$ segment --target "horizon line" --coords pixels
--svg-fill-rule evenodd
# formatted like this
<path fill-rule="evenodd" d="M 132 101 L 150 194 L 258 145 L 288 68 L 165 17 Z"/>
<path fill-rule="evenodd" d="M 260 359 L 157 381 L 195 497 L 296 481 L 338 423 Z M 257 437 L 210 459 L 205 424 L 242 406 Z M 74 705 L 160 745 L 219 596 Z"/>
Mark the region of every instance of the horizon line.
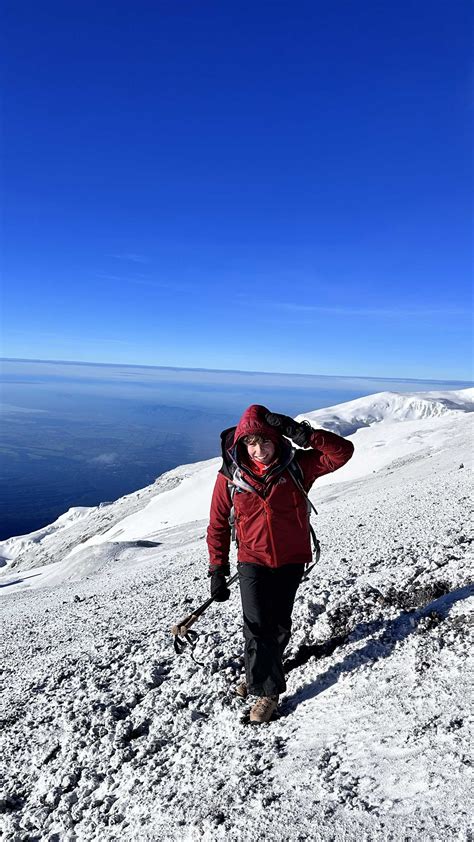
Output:
<path fill-rule="evenodd" d="M 468 382 L 474 385 L 474 381 L 466 379 L 435 378 L 411 377 L 398 377 L 363 375 L 345 375 L 313 374 L 290 372 L 267 371 L 239 369 L 223 369 L 199 367 L 173 366 L 164 366 L 145 364 L 95 362 L 75 360 L 68 360 L 0 357 L 0 362 L 16 362 L 49 363 L 68 365 L 81 365 L 95 367 L 105 367 L 166 370 L 171 371 L 185 371 L 230 374 L 267 375 L 286 377 L 315 377 L 331 379 L 350 379 L 379 380 L 399 382 L 413 382 L 436 383 L 441 382 L 459 384 Z"/>

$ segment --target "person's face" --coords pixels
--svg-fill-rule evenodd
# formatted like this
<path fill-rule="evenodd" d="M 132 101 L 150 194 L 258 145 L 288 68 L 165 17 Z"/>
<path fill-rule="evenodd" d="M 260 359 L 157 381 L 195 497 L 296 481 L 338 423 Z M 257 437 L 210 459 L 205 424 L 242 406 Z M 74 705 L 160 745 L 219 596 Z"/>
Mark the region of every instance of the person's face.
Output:
<path fill-rule="evenodd" d="M 250 458 L 267 465 L 271 463 L 274 457 L 276 448 L 274 442 L 269 439 L 265 439 L 253 444 L 248 443 L 246 444 L 248 455 L 249 453 Z"/>

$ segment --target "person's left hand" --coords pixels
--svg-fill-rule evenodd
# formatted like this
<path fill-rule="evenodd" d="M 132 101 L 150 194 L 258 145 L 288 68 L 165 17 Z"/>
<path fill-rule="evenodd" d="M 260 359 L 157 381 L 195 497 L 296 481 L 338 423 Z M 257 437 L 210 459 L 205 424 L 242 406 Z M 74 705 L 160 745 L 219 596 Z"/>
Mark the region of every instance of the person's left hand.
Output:
<path fill-rule="evenodd" d="M 216 602 L 223 602 L 228 600 L 230 596 L 230 591 L 227 584 L 224 572 L 222 570 L 216 569 L 211 574 L 210 588 L 211 596 Z"/>
<path fill-rule="evenodd" d="M 306 447 L 308 443 L 312 430 L 311 425 L 306 421 L 299 423 L 289 416 L 277 413 L 267 413 L 266 420 L 269 425 L 278 429 L 281 434 L 291 439 L 296 444 L 301 447 Z"/>

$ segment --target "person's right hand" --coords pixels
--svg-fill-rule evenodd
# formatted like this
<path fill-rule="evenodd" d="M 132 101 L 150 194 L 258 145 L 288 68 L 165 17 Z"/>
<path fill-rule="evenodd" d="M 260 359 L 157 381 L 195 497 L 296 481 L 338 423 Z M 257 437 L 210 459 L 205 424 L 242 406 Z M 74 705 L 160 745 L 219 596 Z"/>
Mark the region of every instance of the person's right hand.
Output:
<path fill-rule="evenodd" d="M 211 575 L 210 587 L 211 597 L 217 602 L 223 602 L 228 600 L 230 596 L 230 591 L 227 585 L 224 572 L 220 570 L 215 570 Z"/>

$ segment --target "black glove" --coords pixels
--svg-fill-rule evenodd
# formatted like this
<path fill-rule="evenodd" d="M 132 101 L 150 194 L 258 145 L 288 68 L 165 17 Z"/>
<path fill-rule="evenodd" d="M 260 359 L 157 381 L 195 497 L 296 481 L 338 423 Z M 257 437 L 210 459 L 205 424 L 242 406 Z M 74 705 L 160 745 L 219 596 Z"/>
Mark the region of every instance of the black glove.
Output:
<path fill-rule="evenodd" d="M 296 444 L 301 447 L 306 447 L 312 432 L 312 426 L 306 421 L 299 423 L 289 416 L 277 413 L 270 413 L 266 415 L 266 420 L 268 424 L 278 429 L 281 434 L 291 439 Z"/>
<path fill-rule="evenodd" d="M 230 592 L 226 582 L 225 574 L 222 570 L 216 569 L 211 574 L 210 590 L 211 596 L 216 602 L 223 602 L 229 600 Z"/>

